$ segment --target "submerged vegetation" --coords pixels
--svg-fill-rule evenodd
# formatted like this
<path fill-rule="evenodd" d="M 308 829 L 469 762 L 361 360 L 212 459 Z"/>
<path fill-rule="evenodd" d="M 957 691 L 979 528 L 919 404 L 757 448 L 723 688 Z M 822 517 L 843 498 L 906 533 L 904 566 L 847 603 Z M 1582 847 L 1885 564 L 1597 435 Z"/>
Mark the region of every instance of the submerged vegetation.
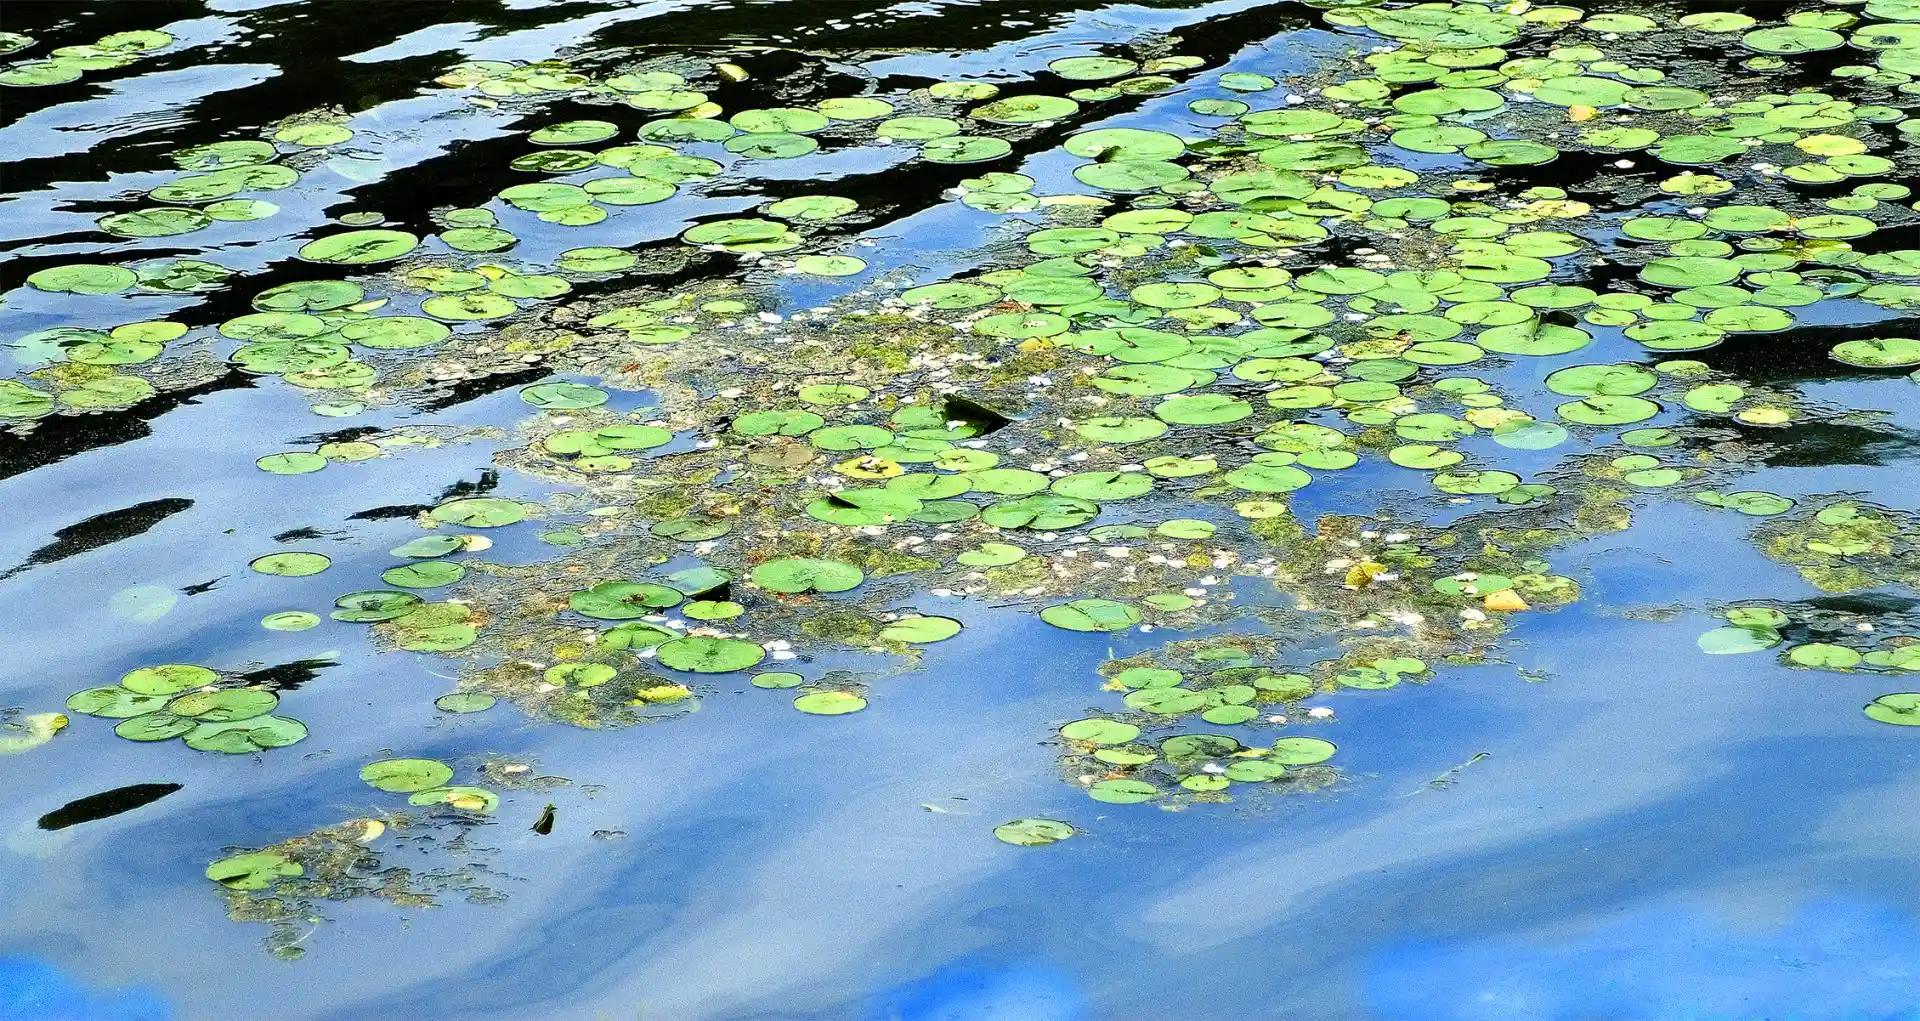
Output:
<path fill-rule="evenodd" d="M 247 312 L 211 324 L 142 317 L 147 298 L 247 291 L 246 274 L 203 258 L 52 265 L 26 276 L 26 288 L 73 304 L 72 323 L 11 339 L 23 378 L 0 382 L 0 417 L 32 431 L 197 384 L 226 368 L 310 394 L 314 414 L 338 420 L 538 366 L 496 465 L 545 486 L 540 502 L 469 492 L 417 510 L 419 530 L 377 577 L 339 578 L 332 605 L 260 607 L 271 632 L 362 623 L 376 647 L 445 657 L 459 677 L 434 706 L 586 728 L 672 725 L 733 677 L 814 717 L 887 712 L 889 677 L 918 667 L 924 650 L 1019 609 L 1061 643 L 1126 643 L 1087 684 L 1087 715 L 1032 723 L 1057 743 L 1060 774 L 1097 803 L 1175 808 L 1342 783 L 1336 706 L 1500 658 L 1503 637 L 1583 596 L 1565 551 L 1647 513 L 1708 515 L 1828 594 L 1920 587 L 1920 534 L 1911 515 L 1853 494 L 1780 495 L 1742 480 L 1809 430 L 1874 424 L 1874 407 L 1914 400 L 1920 267 L 1913 194 L 1920 4 L 1875 0 L 1743 12 L 1603 11 L 1551 5 L 1322 3 L 1316 16 L 1335 39 L 1301 75 L 1216 69 L 1153 38 L 1134 50 L 1060 57 L 1043 74 L 729 111 L 711 97 L 754 60 L 576 53 L 534 63 L 465 62 L 436 78 L 480 116 L 537 120 L 509 167 L 521 180 L 418 221 L 364 209 L 338 215 L 298 248 L 308 278 L 257 290 Z M 275 951 L 292 957 L 319 901 L 366 895 L 423 907 L 438 889 L 491 898 L 473 863 L 421 875 L 379 861 L 379 838 L 437 840 L 463 855 L 502 795 L 401 748 L 359 776 L 425 814 L 357 819 L 211 863 L 234 918 L 272 923 Z M 318 110 L 267 131 L 169 153 L 175 175 L 96 223 L 119 238 L 177 238 L 280 215 L 270 196 L 362 140 L 348 111 Z M 744 189 L 770 168 L 857 151 L 890 175 L 963 164 L 938 179 L 948 202 L 993 222 L 984 263 L 935 278 L 861 233 L 888 212 L 829 191 L 788 194 L 677 230 L 676 198 Z M 300 694 L 200 664 L 156 664 L 72 694 L 69 711 L 110 720 L 120 737 L 238 755 L 301 742 Z M 1755 598 L 1698 640 L 1704 654 L 1774 651 L 1796 668 L 1879 674 L 1920 672 L 1920 635 L 1877 630 L 1880 616 Z M 410 426 L 343 432 L 297 450 L 261 450 L 262 472 L 351 478 L 352 464 L 481 434 Z M 37 59 L 22 36 L 0 86 L 50 85 L 169 44 L 163 33 L 127 33 Z M 1182 130 L 1087 125 L 1125 100 L 1185 96 Z M 1024 817 L 991 829 L 1001 842 L 1040 847 L 1100 827 L 1094 811 L 1075 821 Z M 1823 349 L 1821 378 L 1860 384 L 1836 397 L 1764 372 L 1786 350 Z M 325 553 L 289 547 L 243 565 L 273 577 L 335 576 Z M 580 233 L 549 265 L 513 255 L 541 224 Z M 1886 692 L 1864 706 L 1875 721 L 1920 725 L 1920 693 Z M 65 717 L 8 719 L 5 752 L 51 741 Z M 488 558 L 497 534 L 537 533 L 546 556 Z M 596 224 L 658 225 L 659 242 L 607 245 Z M 603 115 L 545 123 L 560 99 Z"/>

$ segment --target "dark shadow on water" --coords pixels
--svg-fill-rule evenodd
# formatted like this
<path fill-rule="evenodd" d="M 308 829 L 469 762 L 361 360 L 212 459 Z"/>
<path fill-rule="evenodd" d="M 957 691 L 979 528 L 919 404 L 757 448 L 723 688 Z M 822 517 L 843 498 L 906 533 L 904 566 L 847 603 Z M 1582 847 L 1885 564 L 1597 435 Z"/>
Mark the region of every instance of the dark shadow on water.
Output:
<path fill-rule="evenodd" d="M 174 497 L 147 501 L 124 508 L 94 515 L 56 531 L 54 541 L 35 550 L 20 564 L 0 574 L 0 582 L 38 566 L 54 563 L 144 534 L 164 520 L 193 506 L 194 500 Z"/>
<path fill-rule="evenodd" d="M 142 783 L 122 787 L 78 799 L 40 817 L 37 824 L 41 830 L 56 830 L 121 814 L 147 805 L 181 789 L 183 785 L 176 783 Z"/>

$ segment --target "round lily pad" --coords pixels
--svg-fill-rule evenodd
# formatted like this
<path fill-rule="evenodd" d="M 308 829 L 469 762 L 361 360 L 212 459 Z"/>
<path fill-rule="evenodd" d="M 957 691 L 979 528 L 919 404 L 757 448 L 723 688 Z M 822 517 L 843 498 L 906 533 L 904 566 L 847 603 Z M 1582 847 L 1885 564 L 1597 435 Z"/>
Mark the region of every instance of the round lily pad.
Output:
<path fill-rule="evenodd" d="M 754 584 L 771 591 L 783 594 L 801 594 L 811 592 L 831 593 L 851 590 L 864 580 L 864 572 L 854 565 L 834 560 L 807 558 L 782 558 L 768 561 L 756 567 L 750 575 Z"/>
<path fill-rule="evenodd" d="M 684 599 L 681 592 L 663 585 L 639 582 L 609 581 L 572 593 L 569 599 L 569 608 L 584 616 L 605 620 L 621 620 L 637 618 L 677 605 Z"/>
<path fill-rule="evenodd" d="M 526 508 L 516 501 L 494 498 L 464 498 L 441 504 L 432 511 L 430 516 L 440 523 L 480 528 L 498 527 L 519 522 L 526 517 Z"/>
<path fill-rule="evenodd" d="M 418 246 L 418 236 L 403 231 L 382 229 L 345 232 L 324 237 L 308 243 L 299 250 L 298 257 L 311 261 L 340 264 L 357 265 L 389 261 L 402 257 Z"/>
<path fill-rule="evenodd" d="M 833 690 L 821 690 L 797 696 L 792 704 L 796 710 L 813 715 L 841 715 L 860 711 L 868 705 L 867 700 L 851 692 Z"/>
<path fill-rule="evenodd" d="M 412 793 L 442 786 L 452 779 L 454 772 L 452 768 L 437 760 L 416 758 L 397 758 L 376 761 L 363 766 L 359 772 L 361 779 L 375 789 L 397 793 Z"/>
<path fill-rule="evenodd" d="M 1868 717 L 1879 722 L 1905 726 L 1920 726 L 1920 693 L 1903 692 L 1883 695 L 1866 705 L 1863 710 Z"/>
<path fill-rule="evenodd" d="M 656 660 L 670 669 L 703 673 L 725 673 L 747 669 L 761 662 L 766 656 L 766 651 L 756 643 L 735 639 L 704 637 L 688 637 L 673 640 L 659 645 L 656 650 Z"/>
<path fill-rule="evenodd" d="M 1114 631 L 1125 630 L 1140 623 L 1141 615 L 1138 609 L 1126 603 L 1104 599 L 1090 598 L 1076 600 L 1044 608 L 1040 613 L 1041 619 L 1056 627 L 1078 631 Z"/>
<path fill-rule="evenodd" d="M 1920 364 L 1920 340 L 1905 338 L 1848 340 L 1834 345 L 1830 352 L 1832 358 L 1844 364 L 1864 368 L 1908 368 Z"/>
<path fill-rule="evenodd" d="M 995 827 L 993 831 L 995 838 L 1005 843 L 1026 847 L 1043 846 L 1071 838 L 1076 832 L 1075 828 L 1067 823 L 1049 819 L 1029 818 L 1013 820 Z"/>
<path fill-rule="evenodd" d="M 205 870 L 206 878 L 230 889 L 247 891 L 268 889 L 276 879 L 304 875 L 304 866 L 277 852 L 254 852 L 225 858 L 208 865 Z"/>

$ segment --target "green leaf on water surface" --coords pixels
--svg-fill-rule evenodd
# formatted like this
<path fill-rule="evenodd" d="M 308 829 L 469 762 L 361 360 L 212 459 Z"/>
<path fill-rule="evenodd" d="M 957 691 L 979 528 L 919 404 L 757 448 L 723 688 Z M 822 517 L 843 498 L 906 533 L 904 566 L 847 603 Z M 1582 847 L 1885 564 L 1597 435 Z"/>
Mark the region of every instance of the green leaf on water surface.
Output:
<path fill-rule="evenodd" d="M 416 235 L 398 230 L 374 229 L 347 232 L 328 236 L 309 242 L 298 251 L 298 256 L 309 261 L 353 265 L 359 265 L 390 261 L 402 257 L 418 246 L 419 240 Z"/>
<path fill-rule="evenodd" d="M 768 561 L 754 568 L 750 577 L 756 586 L 781 594 L 830 593 L 846 591 L 858 586 L 864 579 L 864 572 L 854 565 L 834 560 L 807 558 L 781 558 Z"/>
<path fill-rule="evenodd" d="M 485 814 L 492 814 L 498 809 L 499 797 L 493 792 L 484 788 L 457 785 L 445 787 L 432 788 L 411 794 L 408 799 L 409 805 L 420 806 L 444 805 L 463 811 Z"/>
<path fill-rule="evenodd" d="M 1314 737 L 1284 737 L 1275 741 L 1266 761 L 1288 766 L 1309 766 L 1332 759 L 1335 750 L 1333 742 Z"/>
<path fill-rule="evenodd" d="M 706 673 L 725 673 L 747 669 L 763 661 L 768 653 L 761 646 L 752 642 L 733 639 L 695 636 L 675 639 L 659 645 L 656 650 L 656 661 L 673 670 Z"/>
<path fill-rule="evenodd" d="M 1746 491 L 1722 494 L 1708 492 L 1696 494 L 1695 500 L 1705 505 L 1732 510 L 1751 516 L 1771 516 L 1784 513 L 1794 507 L 1794 501 L 1780 495 L 1762 491 Z"/>
<path fill-rule="evenodd" d="M 1852 366 L 1877 369 L 1904 368 L 1920 365 L 1920 340 L 1905 338 L 1892 338 L 1845 341 L 1834 345 L 1830 353 L 1833 360 Z"/>
<path fill-rule="evenodd" d="M 1697 642 L 1701 651 L 1713 655 L 1738 654 L 1759 651 L 1776 646 L 1783 640 L 1781 635 L 1771 627 L 1761 626 L 1736 625 L 1714 629 L 1700 635 Z"/>
<path fill-rule="evenodd" d="M 435 521 L 445 524 L 479 528 L 501 527 L 525 520 L 526 507 L 515 501 L 496 498 L 465 498 L 447 502 L 434 508 L 429 514 Z"/>
<path fill-rule="evenodd" d="M 1063 726 L 1060 731 L 1061 735 L 1069 740 L 1096 745 L 1115 745 L 1128 743 L 1140 735 L 1140 728 L 1120 721 L 1094 718 L 1076 721 Z"/>
<path fill-rule="evenodd" d="M 303 866 L 281 854 L 272 852 L 255 852 L 225 858 L 210 864 L 205 870 L 205 877 L 229 889 L 247 891 L 267 889 L 278 878 L 301 876 L 306 873 Z"/>
<path fill-rule="evenodd" d="M 1806 643 L 1787 650 L 1786 658 L 1791 664 L 1816 669 L 1846 671 L 1860 665 L 1863 657 L 1858 651 L 1842 646 L 1825 643 Z"/>
<path fill-rule="evenodd" d="M 101 718 L 116 719 L 134 718 L 161 710 L 172 696 L 167 693 L 145 693 L 134 691 L 119 685 L 113 685 L 85 689 L 75 693 L 66 700 L 66 708 L 72 711 Z"/>
<path fill-rule="evenodd" d="M 1109 599 L 1088 598 L 1075 600 L 1047 607 L 1040 611 L 1040 618 L 1055 627 L 1077 631 L 1117 631 L 1129 629 L 1139 624 L 1141 620 L 1140 610 L 1129 604 Z"/>
<path fill-rule="evenodd" d="M 386 584 L 401 588 L 433 588 L 456 583 L 464 577 L 466 569 L 458 563 L 432 561 L 405 565 L 387 569 L 382 573 L 381 580 Z"/>
<path fill-rule="evenodd" d="M 135 742 L 150 743 L 170 740 L 193 731 L 199 724 L 196 720 L 157 710 L 123 720 L 113 728 L 116 736 Z"/>
<path fill-rule="evenodd" d="M 455 692 L 441 696 L 435 700 L 435 706 L 445 712 L 464 714 L 482 712 L 493 707 L 497 703 L 494 696 L 480 692 Z"/>
<path fill-rule="evenodd" d="M 1101 80 L 1125 77 L 1139 70 L 1139 64 L 1131 59 L 1102 56 L 1080 56 L 1055 59 L 1047 65 L 1047 69 L 1060 77 L 1075 80 Z"/>
<path fill-rule="evenodd" d="M 206 227 L 213 221 L 204 213 L 196 210 L 156 207 L 102 217 L 98 222 L 101 229 L 119 236 L 133 238 L 151 238 L 172 236 L 193 232 Z"/>
<path fill-rule="evenodd" d="M 1070 117 L 1079 111 L 1080 105 L 1072 99 L 1041 95 L 1024 95 L 999 99 L 971 110 L 970 116 L 990 123 L 1016 125 L 1034 124 L 1049 121 L 1055 121 Z"/>
<path fill-rule="evenodd" d="M 607 391 L 589 385 L 569 382 L 549 382 L 525 387 L 520 392 L 521 401 L 535 407 L 550 410 L 574 410 L 595 407 L 605 403 L 609 398 Z"/>
<path fill-rule="evenodd" d="M 350 623 L 373 623 L 392 620 L 411 613 L 423 603 L 422 597 L 410 593 L 391 590 L 369 590 L 342 595 L 335 600 L 336 609 L 331 615 L 333 619 Z"/>
<path fill-rule="evenodd" d="M 584 616 L 605 620 L 625 620 L 646 616 L 662 609 L 678 605 L 684 598 L 680 592 L 663 585 L 637 582 L 607 581 L 570 595 L 568 608 Z"/>
<path fill-rule="evenodd" d="M 1903 693 L 1884 694 L 1866 705 L 1863 710 L 1869 718 L 1884 723 L 1906 726 L 1920 726 L 1920 693 Z"/>
<path fill-rule="evenodd" d="M 438 760 L 417 758 L 395 758 L 376 761 L 363 766 L 359 772 L 360 779 L 376 789 L 396 793 L 413 793 L 443 786 L 452 779 L 455 770 Z"/>
<path fill-rule="evenodd" d="M 137 693 L 151 695 L 169 695 L 212 684 L 219 679 L 214 671 L 201 666 L 186 664 L 168 664 L 138 668 L 124 675 L 119 682 L 121 687 Z"/>
<path fill-rule="evenodd" d="M 229 722 L 252 719 L 270 712 L 278 705 L 278 696 L 260 687 L 189 692 L 172 699 L 165 707 L 166 713 L 203 722 Z"/>
<path fill-rule="evenodd" d="M 1555 410 L 1561 418 L 1577 424 L 1599 426 L 1627 424 L 1643 421 L 1659 413 L 1661 409 L 1657 403 L 1638 397 L 1601 394 L 1561 404 Z"/>
<path fill-rule="evenodd" d="M 247 754 L 291 745 L 305 739 L 308 733 L 304 724 L 292 718 L 268 715 L 238 721 L 201 723 L 182 737 L 187 746 L 196 750 L 226 754 Z"/>
<path fill-rule="evenodd" d="M 997 826 L 993 829 L 994 837 L 1005 843 L 1026 847 L 1043 846 L 1071 838 L 1077 832 L 1071 824 L 1055 820 L 1038 818 L 1015 819 Z"/>
<path fill-rule="evenodd" d="M 907 616 L 889 623 L 879 633 L 880 638 L 891 641 L 913 644 L 927 644 L 946 640 L 960 633 L 963 628 L 961 622 L 952 618 L 937 616 Z"/>
<path fill-rule="evenodd" d="M 26 280 L 29 287 L 48 292 L 98 295 L 116 293 L 133 286 L 136 281 L 135 272 L 121 267 L 92 264 L 70 264 L 41 270 L 29 275 Z"/>
<path fill-rule="evenodd" d="M 1159 791 L 1151 784 L 1142 781 L 1123 779 L 1111 779 L 1095 782 L 1088 790 L 1089 797 L 1104 803 L 1121 805 L 1142 803 L 1153 799 L 1159 795 Z"/>
<path fill-rule="evenodd" d="M 614 137 L 618 132 L 618 126 L 608 121 L 592 120 L 577 120 L 552 124 L 529 132 L 528 140 L 538 145 L 581 145 L 605 140 Z"/>
<path fill-rule="evenodd" d="M 959 164 L 981 162 L 1002 158 L 1012 152 L 1012 144 L 1004 139 L 980 136 L 959 135 L 934 140 L 926 144 L 921 151 L 922 158 L 934 163 Z"/>
<path fill-rule="evenodd" d="M 328 465 L 327 459 L 318 453 L 297 451 L 266 455 L 256 460 L 256 467 L 268 473 L 284 475 L 295 475 L 308 473 L 320 470 Z"/>
<path fill-rule="evenodd" d="M 868 705 L 867 700 L 853 693 L 835 690 L 821 690 L 797 696 L 793 702 L 794 709 L 813 715 L 842 715 L 860 711 Z"/>

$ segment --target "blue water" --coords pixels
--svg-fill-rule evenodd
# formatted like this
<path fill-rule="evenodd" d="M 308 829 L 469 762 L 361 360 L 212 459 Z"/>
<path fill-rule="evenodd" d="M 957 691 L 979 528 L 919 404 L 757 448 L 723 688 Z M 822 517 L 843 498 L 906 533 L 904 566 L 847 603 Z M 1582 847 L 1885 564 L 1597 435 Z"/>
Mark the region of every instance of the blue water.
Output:
<path fill-rule="evenodd" d="M 378 409 L 344 423 L 309 413 L 310 395 L 270 382 L 212 390 L 154 415 L 42 424 L 104 437 L 56 458 L 27 443 L 0 483 L 0 564 L 18 563 L 74 520 L 160 498 L 193 502 L 144 534 L 0 581 L 0 618 L 9 622 L 0 703 L 40 712 L 138 665 L 179 660 L 235 669 L 324 660 L 281 704 L 315 735 L 295 748 L 244 759 L 128 744 L 85 717 L 35 753 L 0 760 L 0 1019 L 872 1019 L 876 1021 L 1075 1021 L 1106 1018 L 1493 1019 L 1920 1019 L 1920 893 L 1908 878 L 1920 820 L 1905 808 L 1920 777 L 1915 736 L 1859 714 L 1887 679 L 1787 670 L 1768 657 L 1705 657 L 1694 644 L 1716 601 L 1807 598 L 1820 593 L 1752 548 L 1746 519 L 1678 502 L 1553 557 L 1584 597 L 1561 611 L 1529 615 L 1489 665 L 1444 668 L 1428 684 L 1321 697 L 1334 716 L 1298 729 L 1338 741 L 1346 779 L 1324 793 L 1165 810 L 1096 804 L 1060 776 L 1053 730 L 1103 704 L 1095 669 L 1175 636 L 1065 634 L 1024 611 L 920 595 L 916 610 L 965 616 L 967 631 L 925 651 L 922 669 L 876 680 L 874 709 L 825 722 L 792 712 L 787 697 L 731 679 L 672 722 L 598 733 L 539 723 L 508 707 L 457 718 L 430 708 L 455 675 L 448 660 L 372 651 L 363 626 L 330 622 L 298 635 L 262 631 L 263 613 L 330 602 L 344 578 L 373 577 L 418 529 L 409 518 L 353 519 L 370 507 L 434 503 L 450 485 L 484 482 L 508 440 L 480 436 L 291 479 L 254 471 L 253 459 L 346 425 L 511 426 L 526 410 L 508 389 L 435 410 Z M 715 42 L 789 41 L 755 22 L 769 6 L 679 3 L 455 4 L 417 28 L 372 22 L 358 52 L 302 54 L 302 33 L 351 33 L 336 4 L 75 4 L 31 13 L 42 42 L 94 39 L 103 18 L 170 30 L 186 46 L 172 67 L 93 72 L 55 105 L 0 116 L 0 150 L 50 175 L 0 198 L 0 265 L 38 258 L 124 260 L 211 245 L 237 270 L 285 263 L 301 229 L 433 159 L 524 127 L 509 114 L 464 112 L 445 90 L 398 95 L 462 59 L 545 59 L 564 48 L 645 37 L 655 19 L 696 16 Z M 261 951 L 262 927 L 232 923 L 201 870 L 230 847 L 256 847 L 390 806 L 354 770 L 385 753 L 471 761 L 484 752 L 531 757 L 568 787 L 505 793 L 501 819 L 469 837 L 502 902 L 403 909 L 371 899 L 329 903 L 297 963 Z M 1111 123 L 1197 131 L 1186 106 L 1223 70 L 1289 74 L 1336 44 L 1326 31 L 1246 26 L 1254 1 L 1154 5 L 793 4 L 814 48 L 834 47 L 838 12 L 870 9 L 893 46 L 943 46 L 944 24 L 969 26 L 950 51 L 862 59 L 876 80 L 1011 76 L 1101 44 L 1231 22 L 1245 36 L 1186 91 L 1142 101 Z M 324 102 L 346 105 L 366 155 L 275 194 L 280 216 L 168 240 L 98 242 L 92 203 L 160 183 L 158 155 Z M 875 271 L 911 268 L 922 283 L 981 262 L 1003 218 L 913 195 L 864 234 Z M 1855 463 L 1769 468 L 1742 476 L 1742 487 L 1798 495 L 1852 490 L 1916 510 L 1911 443 L 1892 441 Z M 514 256 L 537 262 L 582 243 L 628 245 L 674 237 L 690 218 L 753 208 L 759 195 L 720 195 L 624 212 L 593 238 L 533 224 Z M 4 341 L 49 326 L 162 317 L 197 299 L 52 296 L 14 287 L 0 313 Z M 1414 472 L 1378 465 L 1298 495 L 1296 516 L 1377 507 L 1382 491 L 1425 492 Z M 1909 380 L 1807 383 L 1806 397 L 1890 413 L 1879 428 L 1906 442 L 1920 426 Z M 41 814 L 90 793 L 150 780 L 184 790 L 136 811 L 53 833 L 35 826 Z M 992 825 L 1031 815 L 1073 820 L 1083 834 L 1042 850 L 994 842 Z M 111 614 L 112 595 L 133 585 L 205 588 L 147 624 Z M 1591 348 L 1484 377 L 1536 380 L 1560 366 L 1640 355 L 1614 330 Z M 311 579 L 257 576 L 247 559 L 296 547 L 327 553 L 334 568 Z M 533 525 L 494 531 L 489 560 L 516 564 L 553 556 Z M 881 172 L 887 161 L 868 153 L 779 169 L 807 176 Z M 502 470 L 492 494 L 539 502 L 556 490 Z M 1064 160 L 1041 155 L 1022 168 L 1059 191 L 1075 190 Z M 793 305 L 822 304 L 858 281 L 790 284 Z M 543 838 L 521 821 L 552 800 L 560 825 Z M 298 72 L 301 89 L 253 104 L 247 94 Z M 1499 459 L 1542 468 L 1566 448 Z M 1672 620 L 1638 619 L 1622 611 L 1671 607 Z M 302 527 L 321 536 L 283 545 L 272 537 Z"/>

